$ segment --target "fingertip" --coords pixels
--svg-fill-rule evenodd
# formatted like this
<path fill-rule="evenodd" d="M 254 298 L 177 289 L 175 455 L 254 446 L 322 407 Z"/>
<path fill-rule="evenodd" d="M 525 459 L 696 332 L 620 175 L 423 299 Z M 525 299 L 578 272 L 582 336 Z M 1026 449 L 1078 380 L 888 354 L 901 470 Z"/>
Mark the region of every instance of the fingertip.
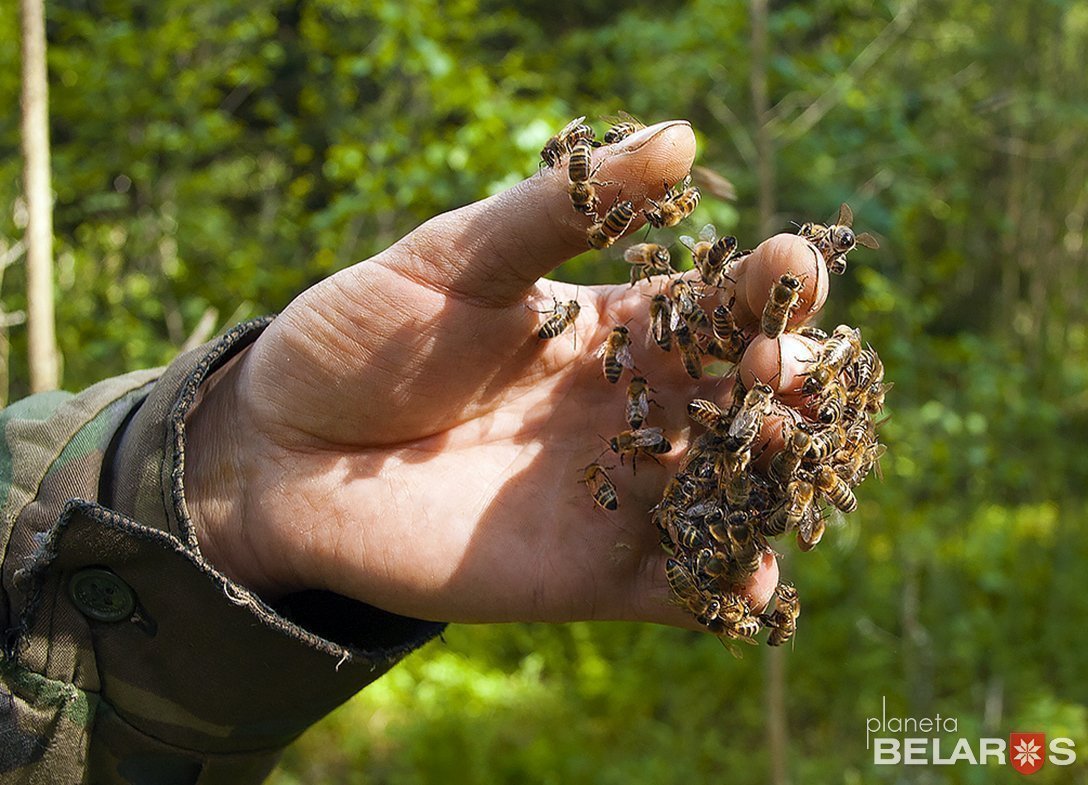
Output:
<path fill-rule="evenodd" d="M 771 550 L 763 553 L 759 568 L 751 577 L 743 590 L 743 594 L 748 600 L 754 614 L 761 612 L 767 607 L 775 593 L 778 585 L 780 574 L 777 559 Z"/>
<path fill-rule="evenodd" d="M 820 347 L 817 342 L 798 333 L 784 333 L 776 338 L 770 338 L 762 334 L 758 335 L 752 340 L 738 364 L 738 375 L 748 389 L 758 382 L 770 385 L 777 395 L 791 402 L 799 398 L 802 385 L 811 365 L 819 355 Z"/>
<path fill-rule="evenodd" d="M 742 263 L 735 277 L 736 307 L 735 317 L 741 326 L 748 326 L 759 320 L 774 284 L 785 274 L 789 273 L 801 279 L 802 285 L 799 302 L 790 317 L 787 327 L 792 329 L 806 322 L 823 307 L 829 293 L 829 273 L 821 254 L 810 241 L 796 234 L 780 233 L 760 243 Z"/>

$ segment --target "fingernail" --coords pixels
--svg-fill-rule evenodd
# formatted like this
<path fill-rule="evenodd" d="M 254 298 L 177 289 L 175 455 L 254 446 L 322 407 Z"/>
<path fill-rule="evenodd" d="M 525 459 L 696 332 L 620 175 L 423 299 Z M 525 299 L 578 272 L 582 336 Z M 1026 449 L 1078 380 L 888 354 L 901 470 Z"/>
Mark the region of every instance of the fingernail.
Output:
<path fill-rule="evenodd" d="M 669 120 L 649 126 L 631 135 L 615 146 L 615 154 L 628 153 L 636 151 L 656 137 L 668 130 L 677 127 L 685 126 L 690 127 L 690 123 L 685 120 Z"/>

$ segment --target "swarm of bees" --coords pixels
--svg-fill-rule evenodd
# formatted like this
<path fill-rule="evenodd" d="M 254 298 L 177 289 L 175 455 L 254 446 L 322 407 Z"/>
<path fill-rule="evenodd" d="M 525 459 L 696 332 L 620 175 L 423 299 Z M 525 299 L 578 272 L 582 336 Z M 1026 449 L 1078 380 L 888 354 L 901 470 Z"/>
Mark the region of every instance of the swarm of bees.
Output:
<path fill-rule="evenodd" d="M 708 223 L 695 238 L 681 235 L 679 242 L 691 251 L 693 270 L 677 272 L 667 242 L 641 242 L 626 248 L 622 257 L 631 266 L 630 283 L 660 284 L 648 298 L 649 330 L 647 344 L 669 353 L 675 345 L 684 370 L 694 379 L 702 378 L 707 357 L 732 365 L 732 393 L 727 404 L 696 398 L 687 404 L 688 417 L 699 427 L 657 504 L 647 513 L 668 556 L 665 573 L 673 601 L 735 653 L 732 641 L 754 644 L 761 630 L 768 628 L 767 645 L 779 646 L 793 639 L 801 609 L 797 588 L 781 581 L 768 607 L 754 608 L 742 588 L 771 551 L 771 539 L 793 534 L 801 551 L 811 551 L 822 540 L 829 518 L 857 510 L 854 488 L 878 465 L 885 448 L 876 434 L 888 387 L 880 357 L 855 328 L 840 324 L 830 335 L 812 326 L 791 327 L 791 319 L 805 303 L 805 275 L 786 272 L 773 282 L 756 323 L 739 325 L 732 286 L 752 251 L 740 251 L 736 237 L 720 237 Z M 571 207 L 592 219 L 585 238 L 592 249 L 608 249 L 630 227 L 639 211 L 633 201 L 618 198 L 602 213 L 597 181 L 591 153 L 595 146 L 614 144 L 644 126 L 626 114 L 598 141 L 584 117 L 575 118 L 540 151 L 543 165 L 558 168 L 566 158 Z M 653 388 L 633 360 L 634 338 L 626 325 L 616 325 L 600 349 L 603 377 L 614 385 L 629 373 L 623 410 L 627 428 L 606 441 L 608 451 L 636 471 L 639 458 L 654 460 L 673 449 L 662 428 L 648 425 Z M 792 331 L 813 347 L 795 407 L 784 404 L 770 379 L 750 379 L 747 387 L 735 370 L 757 334 L 772 340 Z M 831 273 L 844 274 L 847 254 L 857 246 L 878 247 L 870 233 L 854 233 L 852 210 L 844 203 L 834 224 L 804 223 L 797 233 L 814 246 Z M 677 184 L 664 183 L 664 196 L 640 211 L 652 230 L 674 227 L 692 215 L 700 200 L 700 190 L 686 178 Z M 615 511 L 622 500 L 600 457 L 582 470 L 582 481 L 601 510 Z M 576 301 L 556 302 L 536 335 L 542 339 L 554 338 L 573 325 L 580 309 Z M 767 423 L 781 421 L 782 446 L 770 455 Z"/>

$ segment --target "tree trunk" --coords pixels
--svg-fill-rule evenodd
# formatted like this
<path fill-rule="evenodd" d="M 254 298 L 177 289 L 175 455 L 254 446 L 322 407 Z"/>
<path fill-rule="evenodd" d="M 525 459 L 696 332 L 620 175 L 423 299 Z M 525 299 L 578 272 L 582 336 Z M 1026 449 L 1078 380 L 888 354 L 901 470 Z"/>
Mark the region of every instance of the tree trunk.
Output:
<path fill-rule="evenodd" d="M 751 27 L 750 86 L 754 118 L 760 237 L 768 237 L 773 230 L 775 211 L 775 165 L 773 140 L 771 136 L 767 82 L 767 52 L 768 48 L 767 17 L 768 13 L 767 0 L 751 0 Z M 775 647 L 767 650 L 765 695 L 770 781 L 771 785 L 787 785 L 789 781 L 789 753 L 786 670 L 784 653 L 781 648 Z"/>
<path fill-rule="evenodd" d="M 48 96 L 43 0 L 20 0 L 22 55 L 22 83 L 21 112 L 22 148 L 24 159 L 24 187 L 28 216 L 26 232 L 28 355 L 31 392 L 55 389 L 59 383 L 59 362 L 55 334 L 53 292 L 52 238 L 52 199 L 49 165 Z"/>

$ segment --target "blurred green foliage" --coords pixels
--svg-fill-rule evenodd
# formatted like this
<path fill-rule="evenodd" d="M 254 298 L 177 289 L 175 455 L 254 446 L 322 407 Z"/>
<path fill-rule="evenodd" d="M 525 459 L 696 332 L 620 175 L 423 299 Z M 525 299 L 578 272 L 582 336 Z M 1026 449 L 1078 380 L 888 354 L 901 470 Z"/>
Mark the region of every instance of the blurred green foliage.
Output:
<path fill-rule="evenodd" d="M 773 2 L 771 7 L 770 126 L 776 155 L 777 225 L 832 216 L 841 200 L 852 204 L 859 227 L 881 237 L 881 251 L 856 250 L 823 319 L 859 324 L 884 358 L 891 381 L 883 475 L 860 488 L 861 509 L 817 551 L 788 565 L 807 603 L 796 643 L 787 656 L 791 772 L 796 782 L 1012 782 L 1009 769 L 874 767 L 864 746 L 864 724 L 887 695 L 890 714 L 956 715 L 966 737 L 1039 730 L 1076 739 L 1082 761 L 1070 768 L 1044 767 L 1037 782 L 1088 782 L 1087 532 L 1088 333 L 1085 243 L 1088 191 L 1087 5 L 1049 0 L 994 4 L 947 0 Z M 750 28 L 746 5 L 723 0 L 450 2 L 327 0 L 203 3 L 57 0 L 48 4 L 59 328 L 66 387 L 79 388 L 109 374 L 169 361 L 210 308 L 219 325 L 282 307 L 306 285 L 383 247 L 431 215 L 495 192 L 534 172 L 541 143 L 572 117 L 630 111 L 644 120 L 689 117 L 700 136 L 701 162 L 732 179 L 740 195 L 737 207 L 706 198 L 697 216 L 755 243 L 756 150 L 749 87 Z M 457 627 L 308 732 L 288 753 L 273 783 L 503 783 L 767 781 L 762 649 L 734 661 L 713 640 L 644 625 Z M 21 234 L 17 112 L 0 116 L 0 242 L 9 247 Z M 582 283 L 621 279 L 619 255 L 585 254 L 558 274 Z M 17 106 L 18 48 L 0 48 L 0 96 Z M 11 397 L 26 393 L 24 335 L 12 334 Z M 23 307 L 19 265 L 3 276 L 2 303 L 8 312 Z M 0 6 L 0 40 L 16 41 L 15 3 Z"/>

